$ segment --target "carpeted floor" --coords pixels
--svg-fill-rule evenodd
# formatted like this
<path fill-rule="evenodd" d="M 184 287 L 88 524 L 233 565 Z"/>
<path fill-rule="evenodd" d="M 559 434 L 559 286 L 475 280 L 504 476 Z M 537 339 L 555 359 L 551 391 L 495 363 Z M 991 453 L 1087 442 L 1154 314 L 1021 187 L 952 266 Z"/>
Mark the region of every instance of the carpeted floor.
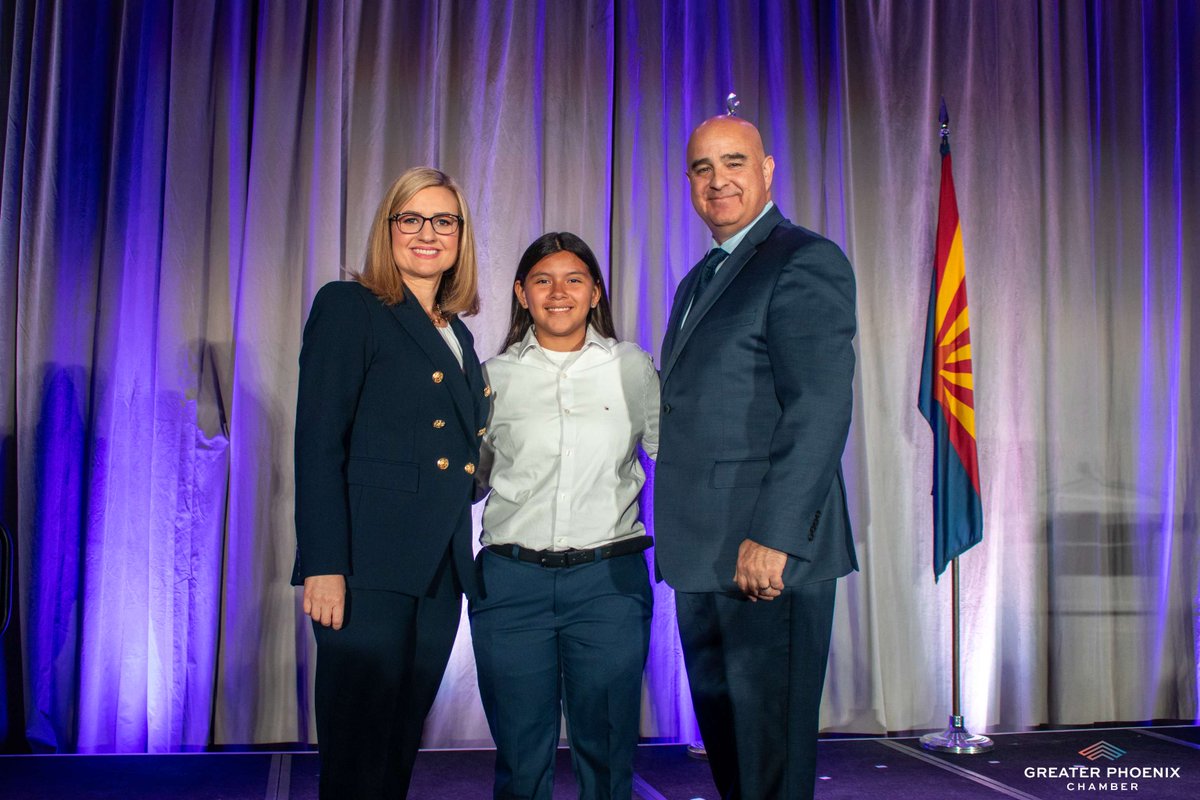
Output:
<path fill-rule="evenodd" d="M 921 750 L 917 738 L 823 740 L 820 745 L 817 796 L 822 800 L 874 798 L 893 800 L 973 800 L 977 798 L 1142 798 L 1146 800 L 1192 800 L 1200 796 L 1200 727 L 1162 727 L 1158 728 L 1090 729 L 996 735 L 993 752 L 972 756 L 944 755 Z M 141 800 L 152 798 L 232 800 L 316 800 L 318 757 L 310 752 L 285 753 L 216 753 L 139 756 L 0 756 L 0 798 L 7 800 L 45 800 L 57 798 Z M 424 751 L 419 756 L 410 795 L 414 800 L 485 800 L 491 797 L 492 751 Z M 718 800 L 705 762 L 690 758 L 680 745 L 647 745 L 639 748 L 636 759 L 635 795 L 643 800 Z M 556 767 L 555 800 L 576 798 L 568 751 L 560 750 Z M 1091 760 L 1078 752 L 1105 741 L 1107 755 Z"/>

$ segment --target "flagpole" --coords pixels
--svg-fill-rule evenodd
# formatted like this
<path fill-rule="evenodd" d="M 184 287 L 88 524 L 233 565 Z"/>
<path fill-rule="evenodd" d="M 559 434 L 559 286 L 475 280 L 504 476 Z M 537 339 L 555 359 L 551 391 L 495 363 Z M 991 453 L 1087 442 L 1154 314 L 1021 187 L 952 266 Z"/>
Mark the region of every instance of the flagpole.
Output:
<path fill-rule="evenodd" d="M 952 713 L 948 721 L 948 725 L 942 732 L 926 734 L 920 738 L 920 744 L 924 749 L 959 754 L 976 754 L 988 752 L 993 749 L 994 743 L 988 736 L 971 733 L 965 726 L 961 710 L 959 600 L 959 560 L 956 556 L 951 562 L 952 604 Z"/>
<path fill-rule="evenodd" d="M 953 667 L 952 676 L 952 717 L 961 717 L 961 695 L 960 672 L 961 667 L 960 644 L 960 626 L 959 605 L 960 601 L 959 584 L 959 560 L 956 556 L 952 561 L 951 568 L 952 598 L 952 663 Z"/>
<path fill-rule="evenodd" d="M 951 559 L 952 609 L 952 708 L 947 727 L 939 733 L 926 734 L 919 739 L 923 749 L 960 754 L 976 754 L 990 751 L 995 744 L 988 736 L 971 734 L 965 726 L 961 710 L 961 692 L 960 673 L 961 669 L 959 559 L 957 555 Z M 946 160 L 949 155 L 949 118 L 945 101 L 942 97 L 939 115 L 940 150 L 943 157 L 943 169 L 946 169 Z"/>

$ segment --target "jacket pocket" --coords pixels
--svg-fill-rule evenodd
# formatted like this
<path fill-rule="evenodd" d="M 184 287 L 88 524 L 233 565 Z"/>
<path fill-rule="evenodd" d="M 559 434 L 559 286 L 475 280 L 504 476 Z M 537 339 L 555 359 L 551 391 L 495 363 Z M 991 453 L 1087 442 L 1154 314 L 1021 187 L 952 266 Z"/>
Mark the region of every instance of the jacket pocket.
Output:
<path fill-rule="evenodd" d="M 351 457 L 347 467 L 347 483 L 354 485 L 408 492 L 417 492 L 419 483 L 419 468 L 415 463 Z"/>
<path fill-rule="evenodd" d="M 758 487 L 767 473 L 770 463 L 768 458 L 740 460 L 718 461 L 714 463 L 712 478 L 713 488 Z"/>
<path fill-rule="evenodd" d="M 713 319 L 707 319 L 704 328 L 709 331 L 720 330 L 743 327 L 752 324 L 757 320 L 758 316 L 757 312 L 751 312 L 747 313 L 739 314 Z"/>

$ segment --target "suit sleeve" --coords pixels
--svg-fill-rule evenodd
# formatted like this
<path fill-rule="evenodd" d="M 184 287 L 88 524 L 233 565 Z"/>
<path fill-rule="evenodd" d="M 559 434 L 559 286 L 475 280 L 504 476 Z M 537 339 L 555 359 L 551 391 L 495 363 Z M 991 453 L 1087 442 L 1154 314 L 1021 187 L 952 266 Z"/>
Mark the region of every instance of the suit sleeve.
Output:
<path fill-rule="evenodd" d="M 361 292 L 352 284 L 341 282 L 326 285 L 317 293 L 305 328 L 301 352 L 295 440 L 296 522 L 299 578 L 327 574 L 350 575 L 350 516 L 346 473 L 353 422 L 373 350 L 369 315 Z"/>
<path fill-rule="evenodd" d="M 807 243 L 795 251 L 781 273 L 768 307 L 767 346 L 781 415 L 771 437 L 769 469 L 762 484 L 748 539 L 805 560 L 812 549 L 808 533 L 817 523 L 819 512 L 836 478 L 849 429 L 855 356 L 852 343 L 856 328 L 854 276 L 849 262 L 838 247 L 827 240 L 820 239 Z"/>

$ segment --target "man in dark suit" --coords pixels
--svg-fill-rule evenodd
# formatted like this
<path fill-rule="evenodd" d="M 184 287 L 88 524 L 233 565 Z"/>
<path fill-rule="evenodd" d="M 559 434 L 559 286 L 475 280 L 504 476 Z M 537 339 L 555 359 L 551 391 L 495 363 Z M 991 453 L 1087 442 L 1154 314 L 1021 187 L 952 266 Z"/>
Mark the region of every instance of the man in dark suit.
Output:
<path fill-rule="evenodd" d="M 655 481 L 655 520 L 658 573 L 675 589 L 678 620 L 693 701 L 715 781 L 724 799 L 811 798 L 813 794 L 819 709 L 831 632 L 836 578 L 857 568 L 840 465 L 851 414 L 855 321 L 855 283 L 849 262 L 835 243 L 787 221 L 770 200 L 774 163 L 752 123 L 726 115 L 707 120 L 693 131 L 686 151 L 693 206 L 713 235 L 713 249 L 679 284 L 663 346 L 661 441 Z"/>

